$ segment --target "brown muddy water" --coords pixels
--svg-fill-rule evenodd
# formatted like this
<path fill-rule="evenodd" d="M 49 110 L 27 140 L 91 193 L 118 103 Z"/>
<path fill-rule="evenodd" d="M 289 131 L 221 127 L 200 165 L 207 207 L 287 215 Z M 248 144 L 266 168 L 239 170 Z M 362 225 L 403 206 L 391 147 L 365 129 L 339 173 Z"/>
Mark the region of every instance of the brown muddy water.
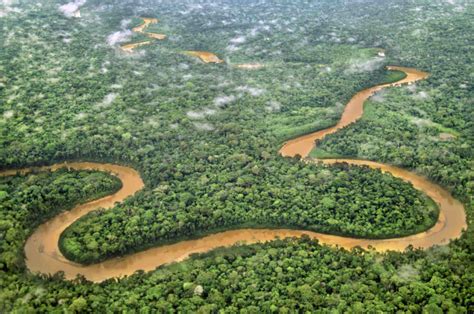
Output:
<path fill-rule="evenodd" d="M 205 63 L 222 63 L 225 62 L 218 57 L 218 56 L 213 53 L 204 51 L 185 51 L 184 53 L 191 56 L 199 58 L 199 59 Z"/>
<path fill-rule="evenodd" d="M 138 26 L 133 28 L 132 31 L 139 33 L 143 33 L 146 28 L 151 24 L 155 24 L 159 22 L 160 21 L 156 18 L 143 18 L 143 17 L 141 18 L 143 22 L 142 24 Z"/>
<path fill-rule="evenodd" d="M 413 184 L 414 188 L 423 192 L 439 205 L 440 213 L 437 223 L 428 230 L 414 235 L 398 238 L 377 240 L 373 239 L 361 239 L 331 235 L 302 230 L 276 229 L 241 229 L 221 232 L 193 240 L 181 241 L 177 243 L 153 248 L 122 257 L 113 258 L 93 265 L 85 266 L 67 260 L 59 251 L 58 242 L 60 234 L 72 223 L 89 212 L 101 208 L 110 208 L 143 188 L 144 184 L 138 172 L 133 169 L 119 165 L 82 162 L 62 164 L 39 168 L 39 170 L 54 170 L 64 167 L 80 170 L 86 169 L 110 172 L 122 181 L 123 187 L 117 192 L 101 199 L 77 206 L 70 211 L 60 214 L 38 227 L 27 241 L 25 246 L 26 264 L 30 271 L 51 274 L 62 270 L 67 279 L 73 279 L 77 274 L 81 274 L 91 281 L 99 282 L 110 278 L 130 275 L 139 270 L 150 271 L 161 265 L 186 259 L 190 254 L 206 252 L 219 247 L 243 243 L 248 244 L 273 240 L 277 237 L 282 238 L 306 235 L 319 240 L 321 243 L 343 247 L 348 249 L 357 246 L 366 247 L 371 246 L 380 251 L 389 250 L 403 251 L 408 245 L 421 248 L 428 248 L 434 245 L 443 245 L 460 236 L 463 229 L 467 228 L 464 206 L 442 187 L 415 173 L 393 166 L 370 161 L 346 159 L 320 160 L 327 164 L 344 162 L 355 165 L 364 165 L 384 171 Z M 291 140 L 284 144 L 280 151 L 283 156 L 293 156 L 297 154 L 306 158 L 314 146 L 314 140 L 320 139 L 357 120 L 362 116 L 364 101 L 380 89 L 390 86 L 397 86 L 426 78 L 428 73 L 409 68 L 391 67 L 390 69 L 406 72 L 407 77 L 397 83 L 380 85 L 359 92 L 349 101 L 340 120 L 336 126 Z M 20 170 L 8 170 L 0 173 L 2 176 L 13 175 Z M 19 171 L 25 173 L 30 172 L 32 168 Z M 307 163 L 315 160 L 306 159 Z"/>
<path fill-rule="evenodd" d="M 151 24 L 155 24 L 159 22 L 160 21 L 156 18 L 140 18 L 144 21 L 143 22 L 142 24 L 138 26 L 133 28 L 132 31 L 136 33 L 140 33 L 145 35 L 152 39 L 163 40 L 167 38 L 167 36 L 163 34 L 160 34 L 148 32 L 145 31 L 147 27 Z M 130 53 L 136 48 L 141 46 L 148 45 L 152 43 L 151 41 L 145 41 L 141 42 L 125 44 L 119 47 L 124 51 Z"/>
<path fill-rule="evenodd" d="M 147 45 L 151 44 L 151 41 L 145 41 L 143 42 L 139 42 L 135 43 L 127 44 L 121 46 L 121 49 L 126 52 L 133 52 L 134 49 L 138 47 Z"/>

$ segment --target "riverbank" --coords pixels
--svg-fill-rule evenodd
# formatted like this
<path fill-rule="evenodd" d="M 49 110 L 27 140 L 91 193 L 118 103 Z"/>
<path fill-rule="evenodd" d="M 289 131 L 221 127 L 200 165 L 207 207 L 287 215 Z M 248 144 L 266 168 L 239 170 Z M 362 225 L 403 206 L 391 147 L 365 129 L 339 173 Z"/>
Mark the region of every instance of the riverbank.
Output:
<path fill-rule="evenodd" d="M 159 266 L 184 259 L 195 253 L 203 253 L 219 247 L 232 245 L 244 242 L 249 244 L 259 242 L 270 241 L 276 238 L 299 237 L 306 235 L 324 244 L 335 245 L 349 249 L 356 246 L 366 248 L 370 246 L 380 251 L 390 250 L 403 251 L 409 244 L 416 248 L 428 248 L 434 245 L 443 245 L 454 239 L 458 238 L 467 226 L 464 206 L 442 187 L 410 171 L 392 166 L 371 161 L 348 159 L 330 159 L 316 160 L 306 159 L 306 162 L 322 162 L 329 165 L 343 162 L 358 166 L 362 165 L 387 172 L 412 184 L 414 188 L 423 192 L 439 206 L 440 212 L 437 222 L 432 228 L 423 232 L 405 237 L 386 239 L 366 239 L 326 234 L 304 230 L 280 229 L 237 229 L 211 234 L 198 239 L 181 241 L 173 244 L 164 245 L 122 257 L 112 258 L 100 263 L 86 266 L 72 262 L 64 257 L 58 248 L 58 241 L 63 231 L 75 221 L 86 214 L 99 208 L 110 208 L 142 189 L 145 185 L 138 172 L 131 168 L 111 164 L 89 163 L 67 163 L 69 169 L 107 171 L 118 177 L 123 185 L 119 191 L 101 199 L 77 206 L 70 211 L 60 214 L 37 228 L 27 241 L 25 247 L 26 265 L 30 271 L 51 274 L 62 271 L 67 279 L 73 279 L 79 274 L 92 281 L 98 282 L 111 278 L 130 275 L 139 270 L 150 271 Z M 408 74 L 405 78 L 395 83 L 378 85 L 359 92 L 348 103 L 340 120 L 335 126 L 297 138 L 286 143 L 279 152 L 284 156 L 292 156 L 299 155 L 306 158 L 314 145 L 314 141 L 343 127 L 356 121 L 362 116 L 364 101 L 380 89 L 390 86 L 396 86 L 426 78 L 427 73 L 408 68 L 392 67 Z M 48 167 L 43 167 L 39 170 L 54 170 L 66 165 L 58 164 Z M 17 170 L 6 170 L 1 175 L 15 174 Z"/>

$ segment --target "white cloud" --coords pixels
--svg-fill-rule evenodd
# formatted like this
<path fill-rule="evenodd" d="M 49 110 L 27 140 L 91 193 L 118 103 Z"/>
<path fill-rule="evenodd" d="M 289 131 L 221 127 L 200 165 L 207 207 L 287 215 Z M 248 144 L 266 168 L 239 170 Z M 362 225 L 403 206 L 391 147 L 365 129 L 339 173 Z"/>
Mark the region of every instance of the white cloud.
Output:
<path fill-rule="evenodd" d="M 276 112 L 280 111 L 281 107 L 281 104 L 279 102 L 275 101 L 269 101 L 265 107 L 265 110 L 269 112 Z"/>
<path fill-rule="evenodd" d="M 207 131 L 211 131 L 215 129 L 213 125 L 209 123 L 207 123 L 193 122 L 193 125 L 199 130 Z"/>
<path fill-rule="evenodd" d="M 385 101 L 385 97 L 384 97 L 386 93 L 386 91 L 382 91 L 384 90 L 377 92 L 371 99 L 376 102 L 379 102 L 380 103 Z"/>
<path fill-rule="evenodd" d="M 13 117 L 14 113 L 15 112 L 11 110 L 7 110 L 9 111 L 5 111 L 3 114 L 3 117 L 7 119 Z"/>
<path fill-rule="evenodd" d="M 412 85 L 407 85 L 407 87 L 406 87 L 409 91 L 413 93 L 415 92 L 417 88 L 416 84 L 410 84 Z"/>
<path fill-rule="evenodd" d="M 246 42 L 246 37 L 244 36 L 237 36 L 239 37 L 232 38 L 230 41 L 230 43 L 235 44 L 241 44 Z"/>
<path fill-rule="evenodd" d="M 4 17 L 6 16 L 10 13 L 18 13 L 22 12 L 22 10 L 18 8 L 14 7 L 12 7 L 14 1 L 12 0 L 0 0 L 0 4 L 4 5 L 3 6 L 3 8 L 0 8 L 0 17 Z"/>
<path fill-rule="evenodd" d="M 383 57 L 376 57 L 366 61 L 356 60 L 351 61 L 349 66 L 348 73 L 354 73 L 369 72 L 373 71 L 382 66 L 384 59 Z"/>
<path fill-rule="evenodd" d="M 185 74 L 184 76 L 183 74 L 183 79 L 185 80 L 189 80 L 194 76 L 191 74 Z"/>
<path fill-rule="evenodd" d="M 233 102 L 237 99 L 236 98 L 234 95 L 229 95 L 231 96 L 220 96 L 215 98 L 214 101 L 214 105 L 218 107 L 221 107 Z"/>
<path fill-rule="evenodd" d="M 418 93 L 415 97 L 415 98 L 420 99 L 425 99 L 429 97 L 428 93 L 424 91 L 422 91 Z"/>
<path fill-rule="evenodd" d="M 419 271 L 411 265 L 407 264 L 405 264 L 400 267 L 397 272 L 398 276 L 404 280 L 408 281 L 412 281 L 417 279 L 419 275 Z"/>
<path fill-rule="evenodd" d="M 111 46 L 115 46 L 116 44 L 125 42 L 129 41 L 134 32 L 130 31 L 132 30 L 126 29 L 132 21 L 129 19 L 123 19 L 120 23 L 121 28 L 122 30 L 121 31 L 117 31 L 107 36 L 107 44 Z"/>
<path fill-rule="evenodd" d="M 199 4 L 191 4 L 187 6 L 187 10 L 181 11 L 178 12 L 182 14 L 183 15 L 187 15 L 192 12 L 195 11 L 199 11 L 203 9 L 203 6 Z"/>
<path fill-rule="evenodd" d="M 191 119 L 201 119 L 205 117 L 205 116 L 214 115 L 216 112 L 216 110 L 208 108 L 206 108 L 201 111 L 189 111 L 185 114 Z"/>
<path fill-rule="evenodd" d="M 72 2 L 70 2 L 59 7 L 59 11 L 63 13 L 66 17 L 72 17 L 77 16 L 77 13 L 81 6 L 83 6 L 86 2 L 86 0 L 76 0 Z"/>
<path fill-rule="evenodd" d="M 87 117 L 87 114 L 83 112 L 81 112 L 77 114 L 75 118 L 75 120 L 81 120 Z"/>
<path fill-rule="evenodd" d="M 189 111 L 185 114 L 191 119 L 200 119 L 204 117 L 204 114 L 202 112 L 194 111 Z"/>
<path fill-rule="evenodd" d="M 178 65 L 178 69 L 183 70 L 187 70 L 189 69 L 189 65 L 185 63 L 181 63 Z"/>
<path fill-rule="evenodd" d="M 238 51 L 240 48 L 238 46 L 234 45 L 228 45 L 226 48 L 227 51 L 232 52 Z"/>
<path fill-rule="evenodd" d="M 230 43 L 226 48 L 226 50 L 232 52 L 238 51 L 240 49 L 238 46 L 238 45 L 246 42 L 246 37 L 244 36 L 238 36 L 234 38 L 233 38 L 228 42 Z"/>
<path fill-rule="evenodd" d="M 125 42 L 130 40 L 130 38 L 132 35 L 132 31 L 128 30 L 124 30 L 122 31 L 118 31 L 111 34 L 107 37 L 107 43 L 111 46 L 113 46 L 119 43 Z"/>
<path fill-rule="evenodd" d="M 204 109 L 203 112 L 207 115 L 214 115 L 216 112 L 216 110 L 208 108 Z"/>
<path fill-rule="evenodd" d="M 253 28 L 250 32 L 250 36 L 253 37 L 257 36 L 258 32 L 259 31 L 257 27 Z"/>
<path fill-rule="evenodd" d="M 243 86 L 238 86 L 236 89 L 236 91 L 245 92 L 251 95 L 256 97 L 261 95 L 266 92 L 265 91 L 264 89 L 261 89 L 247 86 L 247 85 Z"/>
<path fill-rule="evenodd" d="M 427 119 L 420 118 L 416 117 L 412 117 L 410 121 L 419 127 L 426 127 L 434 124 L 433 123 L 431 120 Z"/>
<path fill-rule="evenodd" d="M 104 98 L 97 106 L 97 107 L 102 108 L 107 107 L 113 103 L 118 96 L 118 94 L 116 93 L 108 93 Z"/>
<path fill-rule="evenodd" d="M 122 29 L 126 29 L 129 25 L 131 23 L 131 19 L 126 19 L 122 20 L 120 24 Z"/>

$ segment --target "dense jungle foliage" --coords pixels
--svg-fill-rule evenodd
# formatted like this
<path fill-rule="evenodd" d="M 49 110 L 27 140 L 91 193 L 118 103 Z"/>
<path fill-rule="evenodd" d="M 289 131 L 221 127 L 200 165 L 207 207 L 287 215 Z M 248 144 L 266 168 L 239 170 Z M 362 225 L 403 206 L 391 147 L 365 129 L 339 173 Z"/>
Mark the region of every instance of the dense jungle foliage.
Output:
<path fill-rule="evenodd" d="M 295 165 L 278 157 L 276 151 L 282 139 L 334 124 L 341 112 L 345 101 L 356 91 L 388 79 L 380 49 L 329 43 L 305 45 L 300 49 L 278 45 L 283 52 L 265 60 L 246 57 L 248 61 L 265 63 L 265 69 L 256 71 L 229 69 L 229 65 L 206 65 L 180 53 L 184 49 L 204 50 L 225 53 L 213 46 L 203 47 L 187 36 L 200 31 L 194 23 L 176 34 L 164 26 L 176 24 L 168 20 L 180 13 L 173 7 L 168 14 L 147 12 L 140 15 L 159 16 L 161 21 L 154 25 L 170 36 L 169 40 L 156 42 L 157 49 L 142 48 L 134 54 L 126 54 L 110 44 L 129 33 L 125 30 L 139 24 L 139 20 L 118 15 L 121 7 L 101 5 L 100 9 L 117 11 L 119 25 L 84 17 L 80 19 L 94 24 L 84 27 L 69 19 L 59 20 L 67 30 L 79 28 L 77 36 L 88 42 L 100 41 L 95 45 L 80 45 L 84 52 L 76 57 L 57 55 L 59 48 L 50 52 L 56 61 L 64 59 L 67 65 L 56 66 L 45 73 L 36 71 L 29 77 L 25 91 L 5 88 L 7 103 L 18 108 L 6 111 L 3 159 L 6 167 L 65 160 L 86 159 L 129 164 L 140 170 L 147 184 L 147 190 L 111 211 L 92 213 L 69 228 L 62 238 L 61 246 L 63 254 L 77 261 L 89 263 L 163 242 L 215 231 L 216 227 L 233 228 L 247 224 L 254 226 L 288 226 L 360 236 L 385 237 L 415 233 L 432 225 L 437 215 L 416 192 L 403 192 L 407 186 L 394 193 L 402 182 L 385 184 L 381 176 L 370 188 L 362 185 L 372 174 L 323 186 L 316 185 L 309 172 L 319 172 L 319 181 L 326 175 L 328 183 L 339 174 L 336 168 Z M 10 71 L 36 58 L 29 50 L 28 56 L 5 60 L 6 77 L 14 77 Z M 268 31 L 264 24 L 263 30 L 247 30 L 271 46 L 285 39 Z M 40 34 L 53 45 L 72 46 L 76 38 L 70 34 L 72 42 L 57 39 L 59 33 Z M 27 43 L 16 37 L 14 41 L 7 38 L 6 52 L 26 49 Z M 38 31 L 35 24 L 26 22 L 22 34 Z M 240 49 L 227 47 L 225 51 L 239 60 Z M 101 245 L 92 251 L 86 243 L 92 238 Z M 224 39 L 220 29 L 212 29 L 208 35 Z M 291 5 L 275 12 L 277 16 L 295 7 Z M 250 41 L 256 45 L 246 49 L 264 49 L 258 41 Z M 137 227 L 142 223 L 153 226 L 152 231 Z M 38 49 L 38 61 L 45 58 L 45 52 Z M 235 31 L 228 30 L 232 36 L 228 41 L 236 42 Z M 255 10 L 256 17 L 242 16 L 256 20 L 262 10 Z M 41 13 L 57 16 L 57 12 L 45 10 Z M 61 98 L 61 107 L 71 109 L 55 111 Z M 103 59 L 99 69 L 94 69 L 99 59 Z M 305 16 L 308 21 L 312 19 L 310 10 Z M 26 134 L 31 141 L 20 141 Z M 382 189 L 388 194 L 379 198 Z M 283 56 L 297 54 L 296 59 Z M 359 202 L 361 206 L 344 206 Z M 389 199 L 392 193 L 401 197 Z M 135 41 L 133 36 L 123 42 Z M 53 75 L 53 84 L 47 77 Z M 21 105 L 33 102 L 32 106 Z"/>
<path fill-rule="evenodd" d="M 281 170 L 270 162 L 264 168 L 251 167 L 260 170 L 253 176 L 247 176 L 239 169 L 245 169 L 245 165 L 234 160 L 228 167 L 233 170 L 232 176 L 216 175 L 199 184 L 208 186 L 207 192 L 195 196 L 189 193 L 189 185 L 159 186 L 149 194 L 145 193 L 124 205 L 129 211 L 124 212 L 115 210 L 92 212 L 64 231 L 60 244 L 61 251 L 70 259 L 84 263 L 92 263 L 117 254 L 123 254 L 162 242 L 174 242 L 185 237 L 191 237 L 221 230 L 245 227 L 286 227 L 362 237 L 383 238 L 418 233 L 431 227 L 438 218 L 438 209 L 419 192 L 400 180 L 365 167 L 350 167 L 344 164 L 336 166 L 329 170 L 318 171 L 318 167 L 310 167 L 300 162 L 293 162 L 293 168 Z M 148 201 L 146 208 L 139 208 L 140 203 L 151 199 L 156 198 L 154 202 Z M 229 184 L 219 178 L 230 178 L 236 184 Z M 90 239 L 94 239 L 95 249 L 90 249 Z M 122 231 L 119 239 L 117 229 Z M 222 190 L 223 183 L 228 189 Z M 141 225 L 140 231 L 138 236 L 137 231 Z"/>
<path fill-rule="evenodd" d="M 26 239 L 38 225 L 62 211 L 70 209 L 77 203 L 82 203 L 108 195 L 120 189 L 122 185 L 120 179 L 102 172 L 80 171 L 68 171 L 62 169 L 55 172 L 41 172 L 28 175 L 23 175 L 0 177 L 0 237 L 1 241 L 0 250 L 0 267 L 3 271 L 23 269 L 24 265 L 23 245 Z"/>
<path fill-rule="evenodd" d="M 93 284 L 79 278 L 73 282 L 62 280 L 60 275 L 49 278 L 41 278 L 28 275 L 9 275 L 2 283 L 5 288 L 0 294 L 0 306 L 7 309 L 15 308 L 35 312 L 139 312 L 143 313 L 164 312 L 185 312 L 208 313 L 222 311 L 226 313 L 272 313 L 316 312 L 325 313 L 341 312 L 364 313 L 384 312 L 431 313 L 470 313 L 473 309 L 473 279 L 472 246 L 466 238 L 455 243 L 452 248 L 440 247 L 426 252 L 410 250 L 406 253 L 392 253 L 379 254 L 355 249 L 351 251 L 331 248 L 305 238 L 280 240 L 264 244 L 220 249 L 201 256 L 148 273 L 139 273 L 131 277 L 117 281 L 112 280 L 99 284 Z"/>
<path fill-rule="evenodd" d="M 146 188 L 112 210 L 90 214 L 71 226 L 62 239 L 64 252 L 75 259 L 90 262 L 159 243 L 246 224 L 254 226 L 291 226 L 335 233 L 380 237 L 411 233 L 428 228 L 437 213 L 415 189 L 395 178 L 366 168 L 312 165 L 277 156 L 283 140 L 335 124 L 350 96 L 362 88 L 393 79 L 383 68 L 389 64 L 415 67 L 431 73 L 428 80 L 373 96 L 361 121 L 325 139 L 314 154 L 353 156 L 402 165 L 425 175 L 449 189 L 466 205 L 469 227 L 461 239 L 441 248 L 403 253 L 378 253 L 359 250 L 348 251 L 322 246 L 307 239 L 281 241 L 219 250 L 151 272 L 99 284 L 63 281 L 60 274 L 50 278 L 29 274 L 23 265 L 22 247 L 31 231 L 42 222 L 77 203 L 114 191 L 120 184 L 109 175 L 85 172 L 58 172 L 0 179 L 1 240 L 0 311 L 79 312 L 133 311 L 236 312 L 353 311 L 474 312 L 474 235 L 472 226 L 473 152 L 473 4 L 466 0 L 360 1 L 269 1 L 158 1 L 77 1 L 81 17 L 73 17 L 62 2 L 48 0 L 37 2 L 3 1 L 0 6 L 0 168 L 10 168 L 72 160 L 89 160 L 131 165 L 142 173 Z M 142 39 L 128 30 L 140 23 L 139 16 L 157 17 L 161 21 L 149 29 L 169 36 L 128 54 L 121 51 L 118 45 Z M 215 52 L 226 64 L 205 64 L 182 53 L 185 49 Z M 262 63 L 264 67 L 258 70 L 236 69 L 235 63 Z M 92 238 L 102 245 L 91 251 L 85 240 Z"/>
<path fill-rule="evenodd" d="M 222 309 L 228 312 L 275 312 L 314 311 L 318 309 L 345 311 L 392 311 L 396 310 L 438 312 L 449 310 L 463 313 L 472 302 L 473 264 L 468 239 L 457 241 L 455 248 L 441 247 L 426 252 L 410 250 L 407 254 L 395 253 L 382 254 L 355 249 L 350 252 L 321 245 L 307 238 L 279 240 L 265 244 L 233 247 L 195 256 L 187 261 L 160 268 L 147 274 L 142 273 L 120 280 L 110 280 L 100 284 L 93 284 L 80 278 L 74 281 L 65 281 L 59 273 L 51 278 L 22 273 L 22 244 L 26 237 L 42 221 L 66 208 L 65 204 L 84 201 L 111 193 L 121 186 L 115 177 L 102 173 L 60 170 L 52 173 L 40 173 L 32 175 L 0 178 L 2 190 L 1 225 L 2 248 L 0 278 L 0 308 L 6 310 L 19 309 L 23 312 L 108 312 L 133 311 L 150 312 L 187 311 L 206 313 Z M 4 234 L 8 223 L 15 224 L 16 233 Z M 19 207 L 23 209 L 19 212 L 14 210 Z"/>

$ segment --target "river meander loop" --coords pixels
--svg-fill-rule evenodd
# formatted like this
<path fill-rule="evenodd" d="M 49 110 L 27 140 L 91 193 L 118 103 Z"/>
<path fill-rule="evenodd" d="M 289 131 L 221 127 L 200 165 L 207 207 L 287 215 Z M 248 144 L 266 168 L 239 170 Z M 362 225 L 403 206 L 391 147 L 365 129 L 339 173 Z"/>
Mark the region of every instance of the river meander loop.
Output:
<path fill-rule="evenodd" d="M 131 168 L 117 165 L 85 162 L 77 162 L 41 167 L 34 170 L 54 170 L 64 167 L 77 170 L 94 170 L 110 172 L 121 180 L 123 185 L 119 191 L 106 197 L 77 206 L 71 210 L 60 214 L 39 226 L 28 239 L 25 246 L 26 265 L 31 272 L 50 274 L 62 271 L 67 279 L 73 279 L 79 274 L 92 281 L 98 282 L 111 278 L 130 275 L 139 270 L 150 271 L 161 265 L 183 260 L 193 253 L 207 252 L 218 247 L 229 246 L 240 242 L 253 243 L 272 240 L 276 238 L 299 237 L 305 234 L 326 244 L 349 248 L 360 246 L 364 248 L 371 246 L 380 251 L 389 250 L 403 251 L 409 244 L 417 248 L 428 248 L 434 245 L 444 245 L 453 239 L 459 238 L 466 227 L 466 217 L 463 205 L 450 194 L 447 190 L 423 177 L 405 169 L 371 161 L 347 159 L 325 159 L 320 161 L 326 164 L 343 162 L 354 165 L 363 165 L 386 172 L 413 184 L 414 188 L 423 192 L 438 204 L 440 211 L 438 220 L 434 226 L 428 230 L 414 235 L 390 239 L 363 239 L 331 235 L 302 230 L 276 229 L 240 229 L 217 233 L 193 240 L 186 240 L 173 244 L 157 247 L 122 257 L 112 258 L 100 263 L 86 266 L 67 260 L 59 250 L 58 243 L 61 233 L 75 221 L 87 213 L 100 208 L 108 209 L 142 189 L 145 185 L 138 172 Z M 299 155 L 306 158 L 314 147 L 314 142 L 358 120 L 363 115 L 363 103 L 374 93 L 386 87 L 411 83 L 426 78 L 428 74 L 411 68 L 397 67 L 389 67 L 389 69 L 403 71 L 408 75 L 396 83 L 378 85 L 361 91 L 355 94 L 346 106 L 340 120 L 335 126 L 296 138 L 285 143 L 279 153 L 284 156 L 294 156 Z M 3 176 L 13 175 L 18 172 L 28 173 L 34 169 L 8 170 L 0 173 Z M 313 160 L 305 159 L 306 163 Z"/>

